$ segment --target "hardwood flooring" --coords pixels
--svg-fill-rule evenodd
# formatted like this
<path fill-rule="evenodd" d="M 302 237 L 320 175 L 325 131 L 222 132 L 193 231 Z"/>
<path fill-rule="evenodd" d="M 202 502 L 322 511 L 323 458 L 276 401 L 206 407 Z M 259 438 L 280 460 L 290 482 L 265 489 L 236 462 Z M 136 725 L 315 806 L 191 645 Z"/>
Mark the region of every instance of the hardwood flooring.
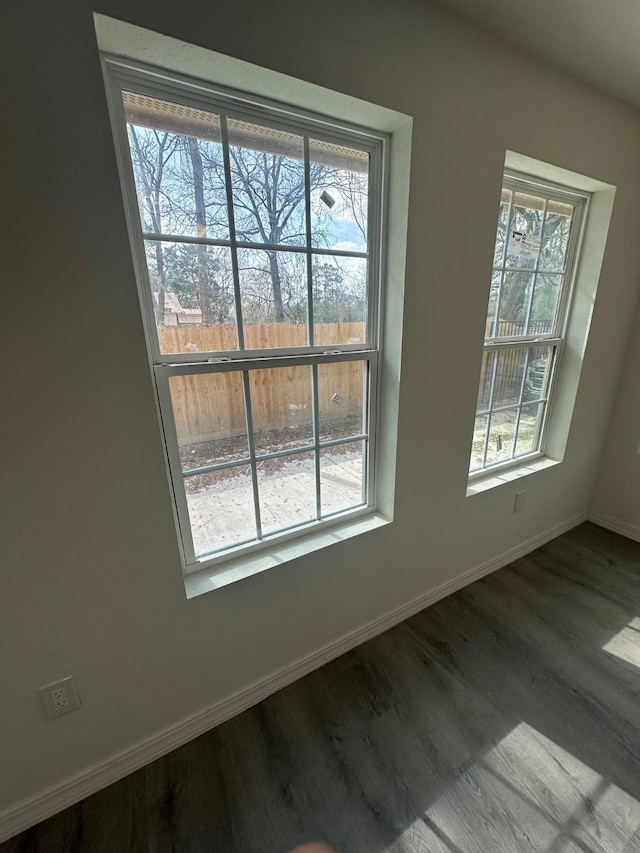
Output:
<path fill-rule="evenodd" d="M 1 846 L 0 853 L 152 853 L 281 853 L 306 840 L 324 839 L 344 853 L 640 853 L 640 545 L 586 523 L 504 569 L 455 594 L 273 696 L 243 714 Z"/>

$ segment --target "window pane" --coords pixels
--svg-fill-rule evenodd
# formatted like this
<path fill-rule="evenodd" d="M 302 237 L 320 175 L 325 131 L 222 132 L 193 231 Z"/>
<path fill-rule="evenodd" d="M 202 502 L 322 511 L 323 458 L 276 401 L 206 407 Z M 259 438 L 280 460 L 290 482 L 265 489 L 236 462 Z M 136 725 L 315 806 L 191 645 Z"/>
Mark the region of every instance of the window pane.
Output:
<path fill-rule="evenodd" d="M 161 353 L 207 352 L 237 349 L 233 276 L 230 248 L 191 244 L 153 241 L 145 241 L 146 259 L 160 349 Z"/>
<path fill-rule="evenodd" d="M 359 361 L 318 364 L 319 441 L 333 440 L 363 434 L 366 430 L 366 421 L 364 412 L 365 394 L 364 383 L 366 372 L 365 362 Z"/>
<path fill-rule="evenodd" d="M 314 342 L 319 345 L 337 345 L 349 343 L 363 343 L 366 339 L 367 301 L 367 259 L 323 256 L 314 256 L 312 264 L 313 286 Z"/>
<path fill-rule="evenodd" d="M 470 471 L 478 470 L 483 467 L 485 436 L 486 435 L 488 415 L 479 415 L 475 420 L 471 454 Z"/>
<path fill-rule="evenodd" d="M 314 451 L 261 461 L 258 467 L 258 483 L 263 534 L 268 535 L 313 520 L 317 518 Z"/>
<path fill-rule="evenodd" d="M 509 242 L 506 263 L 506 267 L 535 268 L 540 251 L 544 205 L 544 198 L 532 195 L 515 192 L 513 196 L 512 216 L 509 234 Z"/>
<path fill-rule="evenodd" d="M 317 247 L 366 252 L 367 247 L 368 190 L 369 154 L 359 150 L 311 139 L 310 144 L 311 233 L 311 245 Z"/>
<path fill-rule="evenodd" d="M 306 246 L 304 153 L 302 136 L 247 122 L 231 119 L 228 123 L 230 150 L 230 160 L 236 235 L 238 241 Z"/>
<path fill-rule="evenodd" d="M 541 251 L 539 261 L 539 269 L 554 271 L 564 271 L 566 252 L 570 230 L 571 221 L 574 210 L 574 206 L 550 200 L 544 225 Z"/>
<path fill-rule="evenodd" d="M 543 414 L 545 403 L 530 405 L 524 405 L 521 410 L 520 420 L 517 435 L 515 455 L 517 456 L 538 450 L 538 446 L 539 422 Z"/>
<path fill-rule="evenodd" d="M 124 91 L 123 96 L 132 164 L 143 231 L 161 234 L 229 239 L 226 190 L 220 131 L 220 119 L 217 114 Z"/>
<path fill-rule="evenodd" d="M 489 408 L 491 389 L 493 378 L 493 374 L 496 356 L 496 352 L 487 351 L 483 351 L 480 380 L 476 412 L 486 411 Z"/>
<path fill-rule="evenodd" d="M 240 466 L 185 478 L 186 497 L 196 557 L 216 552 L 255 539 L 256 535 L 252 480 L 248 467 Z"/>
<path fill-rule="evenodd" d="M 513 193 L 507 189 L 502 189 L 498 221 L 493 267 L 500 267 L 504 265 L 504 257 L 506 242 L 508 223 L 510 201 Z"/>
<path fill-rule="evenodd" d="M 492 409 L 499 408 L 519 403 L 525 365 L 527 358 L 527 348 L 518 347 L 501 350 L 498 354 L 498 359 L 496 371 L 492 404 Z"/>
<path fill-rule="evenodd" d="M 250 370 L 249 375 L 255 448 L 258 455 L 276 452 L 298 446 L 313 443 L 312 412 L 312 368 L 308 366 L 296 366 L 255 370 Z"/>
<path fill-rule="evenodd" d="M 547 395 L 551 370 L 553 347 L 532 347 L 527 368 L 523 392 L 523 402 L 528 402 L 539 399 Z"/>
<path fill-rule="evenodd" d="M 557 275 L 548 275 L 538 274 L 536 278 L 527 334 L 531 335 L 548 334 L 553 331 L 558 303 L 562 287 L 563 276 Z"/>
<path fill-rule="evenodd" d="M 210 374 L 173 376 L 169 378 L 169 387 L 182 470 L 186 471 L 205 466 L 244 459 L 250 455 L 247 438 L 242 373 L 236 371 Z"/>
<path fill-rule="evenodd" d="M 498 299 L 502 278 L 502 273 L 495 270 L 492 274 L 489 298 L 489 302 L 486 327 L 485 332 L 485 338 L 493 337 L 497 334 L 496 321 L 496 312 L 498 305 Z"/>
<path fill-rule="evenodd" d="M 361 505 L 365 502 L 364 493 L 364 463 L 366 448 L 366 442 L 360 441 L 320 449 L 320 458 L 321 510 L 323 517 Z"/>
<path fill-rule="evenodd" d="M 306 346 L 308 342 L 307 329 L 307 268 L 305 255 L 299 253 L 243 249 L 238 252 L 239 273 L 245 341 L 245 349 L 252 349 Z"/>
<path fill-rule="evenodd" d="M 514 439 L 514 433 L 517 414 L 516 409 L 492 414 L 490 420 L 486 462 L 489 465 L 511 458 Z"/>
<path fill-rule="evenodd" d="M 504 273 L 499 308 L 499 320 L 496 331 L 496 337 L 511 337 L 525 334 L 526 328 L 526 317 L 531 289 L 534 284 L 534 274 L 524 271 L 508 271 Z"/>

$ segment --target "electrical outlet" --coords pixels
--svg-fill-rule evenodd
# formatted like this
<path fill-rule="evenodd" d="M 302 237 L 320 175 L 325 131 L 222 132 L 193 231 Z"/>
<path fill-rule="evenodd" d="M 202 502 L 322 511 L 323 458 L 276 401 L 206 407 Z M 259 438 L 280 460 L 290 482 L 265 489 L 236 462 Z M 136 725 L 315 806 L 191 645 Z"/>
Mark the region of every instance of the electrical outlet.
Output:
<path fill-rule="evenodd" d="M 525 508 L 526 491 L 522 491 L 515 494 L 513 512 L 516 513 L 521 511 Z"/>
<path fill-rule="evenodd" d="M 81 704 L 79 696 L 73 676 L 69 676 L 62 680 L 45 686 L 39 689 L 46 715 L 51 718 L 54 718 L 70 712 L 79 708 Z"/>

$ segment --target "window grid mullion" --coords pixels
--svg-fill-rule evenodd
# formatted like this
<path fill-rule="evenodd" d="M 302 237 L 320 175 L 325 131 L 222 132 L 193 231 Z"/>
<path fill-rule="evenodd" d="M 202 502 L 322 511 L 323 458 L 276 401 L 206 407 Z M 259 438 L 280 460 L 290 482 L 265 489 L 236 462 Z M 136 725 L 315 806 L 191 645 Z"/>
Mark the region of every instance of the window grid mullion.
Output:
<path fill-rule="evenodd" d="M 310 168 L 309 137 L 305 135 L 303 141 L 304 167 L 304 178 L 305 186 L 304 190 L 305 200 L 306 253 L 307 279 L 307 321 L 308 325 L 307 334 L 308 346 L 314 346 L 313 288 L 312 269 L 311 240 L 311 233 Z"/>
<path fill-rule="evenodd" d="M 502 272 L 505 268 L 508 249 L 508 237 L 512 220 L 514 191 L 509 189 L 510 196 L 508 205 L 504 245 L 502 255 Z"/>
<path fill-rule="evenodd" d="M 250 391 L 249 370 L 243 370 L 243 383 L 245 402 L 245 412 L 251 471 L 256 529 L 256 539 L 260 540 L 263 538 L 258 486 L 256 456 L 255 449 L 255 440 L 253 428 L 253 421 L 251 395 Z"/>
<path fill-rule="evenodd" d="M 523 321 L 523 332 L 528 335 L 530 321 L 531 311 L 537 283 L 540 254 L 542 247 L 542 243 L 544 236 L 544 229 L 546 222 L 548 204 L 548 200 L 545 196 L 543 206 L 543 212 L 540 235 L 540 250 L 538 256 L 535 260 L 533 275 L 533 279 L 528 296 L 526 312 Z"/>
<path fill-rule="evenodd" d="M 311 189 L 309 136 L 305 135 L 303 140 L 304 152 L 305 204 L 306 244 L 307 286 L 307 316 L 308 328 L 307 337 L 309 346 L 314 346 L 314 336 L 313 285 L 313 273 L 311 243 L 311 201 L 310 197 Z M 321 519 L 320 459 L 319 442 L 319 413 L 318 364 L 312 364 L 312 405 L 314 456 L 315 484 L 316 518 Z"/>
<path fill-rule="evenodd" d="M 239 267 L 237 253 L 237 237 L 235 227 L 235 219 L 233 203 L 231 171 L 227 119 L 225 114 L 221 113 L 220 118 L 221 137 L 225 177 L 225 182 L 230 239 L 234 292 L 237 338 L 239 351 L 245 349 L 240 287 Z"/>
<path fill-rule="evenodd" d="M 513 411 L 518 408 L 519 404 L 511 404 L 507 406 L 497 407 L 490 410 L 486 409 L 476 412 L 476 417 L 488 416 L 490 414 L 499 414 L 504 412 Z M 522 408 L 548 402 L 548 397 L 546 396 L 522 403 Z"/>
<path fill-rule="evenodd" d="M 376 282 L 380 283 L 380 265 L 382 258 L 380 254 L 373 253 L 369 256 L 372 240 L 379 226 L 378 218 L 380 214 L 381 200 L 379 196 L 380 188 L 378 181 L 382 182 L 382 165 L 380 153 L 370 152 L 368 165 L 367 180 L 367 219 L 366 244 L 367 252 L 366 275 L 366 292 L 367 312 L 365 328 L 367 346 L 380 346 L 382 330 L 380 324 L 380 304 L 381 292 L 376 286 Z M 373 292 L 378 292 L 376 297 Z"/>
<path fill-rule="evenodd" d="M 245 466 L 250 466 L 251 462 L 250 456 L 226 462 L 212 464 L 182 471 L 182 477 L 188 477 Z M 262 454 L 255 454 L 256 464 L 265 461 L 299 454 L 313 452 L 315 445 L 313 444 L 299 445 L 294 447 Z M 320 450 L 358 441 L 368 441 L 368 436 L 365 432 L 336 439 L 317 442 Z"/>
<path fill-rule="evenodd" d="M 503 267 L 506 265 L 506 260 L 508 251 L 509 237 L 513 215 L 513 204 L 514 192 L 511 190 L 505 234 L 505 241 L 502 259 Z M 498 332 L 500 319 L 500 309 L 505 270 L 501 271 L 500 283 L 496 299 L 495 313 L 493 333 L 492 337 L 495 338 Z M 486 320 L 485 322 L 485 339 L 486 337 Z M 485 457 L 486 455 L 486 441 L 485 443 Z"/>
<path fill-rule="evenodd" d="M 318 521 L 322 517 L 320 477 L 320 440 L 319 389 L 318 364 L 312 365 L 312 391 L 313 399 L 312 406 L 313 428 L 314 450 L 315 478 L 316 516 Z"/>
<path fill-rule="evenodd" d="M 372 500 L 370 492 L 371 479 L 370 469 L 374 464 L 372 460 L 372 452 L 375 448 L 375 424 L 371 419 L 372 398 L 375 393 L 374 384 L 374 373 L 377 374 L 377 361 L 375 372 L 373 362 L 369 360 L 366 364 L 363 374 L 363 413 L 366 438 L 363 442 L 363 480 L 362 497 L 365 504 Z"/>
<path fill-rule="evenodd" d="M 499 352 L 495 352 L 493 355 L 493 360 L 488 403 L 488 413 L 483 452 L 483 462 L 482 467 L 486 467 L 486 462 L 488 447 L 489 435 L 492 416 L 492 409 L 497 368 Z"/>
<path fill-rule="evenodd" d="M 539 446 L 542 440 L 550 399 L 550 392 L 552 392 L 552 386 L 555 380 L 557 372 L 559 355 L 561 350 L 562 342 L 553 346 L 550 357 L 550 361 L 546 378 L 545 397 L 541 400 L 542 406 L 540 407 L 536 425 L 536 435 L 535 433 L 536 446 Z"/>
<path fill-rule="evenodd" d="M 531 349 L 530 347 L 526 349 L 525 361 L 523 367 L 523 371 L 520 386 L 519 396 L 517 410 L 516 421 L 514 428 L 511 455 L 512 460 L 515 456 L 515 451 L 517 442 L 523 403 L 524 389 L 530 357 Z"/>
<path fill-rule="evenodd" d="M 305 250 L 305 246 L 277 243 L 268 243 L 209 237 L 203 237 L 192 235 L 167 234 L 159 232 L 143 231 L 142 235 L 145 241 L 182 243 L 196 245 L 206 245 L 218 247 L 230 247 L 234 245 L 240 249 L 270 250 L 300 254 Z M 367 252 L 363 252 L 317 247 L 313 247 L 313 253 L 329 256 L 367 259 L 369 256 Z"/>
<path fill-rule="evenodd" d="M 499 265 L 492 267 L 492 273 L 513 272 L 532 272 L 531 268 L 521 267 L 508 267 Z M 561 276 L 565 274 L 565 269 L 544 269 L 536 268 L 536 272 L 546 275 Z"/>

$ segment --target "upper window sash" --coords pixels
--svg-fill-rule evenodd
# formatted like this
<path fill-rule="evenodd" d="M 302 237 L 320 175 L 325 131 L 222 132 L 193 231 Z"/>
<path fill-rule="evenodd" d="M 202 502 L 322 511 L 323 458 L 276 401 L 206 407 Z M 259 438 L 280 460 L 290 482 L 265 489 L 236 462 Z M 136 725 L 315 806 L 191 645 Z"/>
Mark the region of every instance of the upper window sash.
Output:
<path fill-rule="evenodd" d="M 501 202 L 496 237 L 494 262 L 492 268 L 492 293 L 497 292 L 499 283 L 499 293 L 493 305 L 490 297 L 485 344 L 561 339 L 564 333 L 576 269 L 578 251 L 584 220 L 584 213 L 589 196 L 555 185 L 541 184 L 532 178 L 512 172 L 507 172 L 503 181 Z M 531 212 L 538 207 L 542 215 L 539 232 L 536 236 L 540 243 L 536 257 L 525 257 L 520 264 L 510 251 L 512 235 L 520 232 L 514 208 L 525 209 L 527 196 L 531 202 Z M 500 302 L 505 294 L 504 284 L 509 278 L 513 279 L 530 278 L 527 309 L 522 321 L 515 323 L 503 322 Z M 545 256 L 545 234 L 553 221 L 558 222 L 569 213 L 569 206 L 573 208 L 569 232 L 561 252 L 562 263 L 550 263 Z M 540 281 L 546 281 L 549 287 L 557 286 L 559 290 L 554 310 L 553 322 L 549 324 L 535 323 L 534 286 Z M 516 198 L 521 202 L 515 205 Z"/>
<path fill-rule="evenodd" d="M 318 354 L 328 351 L 351 352 L 376 349 L 379 342 L 379 320 L 382 212 L 385 138 L 383 134 L 366 133 L 355 128 L 337 130 L 328 122 L 306 115 L 291 117 L 284 107 L 263 106 L 236 93 L 217 92 L 207 86 L 178 78 L 169 79 L 148 69 L 125 67 L 116 60 L 106 58 L 110 102 L 115 118 L 114 126 L 121 170 L 126 190 L 125 196 L 134 260 L 136 266 L 150 355 L 154 364 L 207 362 L 212 358 L 244 359 L 249 358 L 278 357 L 288 352 Z M 242 122 L 255 121 L 257 125 L 286 133 L 294 133 L 304 139 L 305 197 L 304 205 L 305 239 L 301 245 L 263 243 L 238 239 L 232 230 L 228 237 L 170 234 L 142 228 L 137 200 L 138 196 L 127 132 L 126 115 L 121 94 L 126 91 L 208 112 L 219 110 L 227 127 L 230 120 Z M 145 240 L 148 251 L 154 251 L 153 242 L 171 243 L 172 247 L 197 246 L 230 253 L 229 278 L 233 280 L 234 299 L 238 302 L 240 286 L 237 260 L 239 252 L 253 253 L 277 251 L 280 258 L 306 262 L 307 299 L 313 296 L 311 265 L 329 262 L 336 265 L 357 264 L 367 265 L 364 298 L 367 315 L 362 339 L 334 341 L 316 340 L 313 333 L 314 307 L 312 297 L 306 312 L 307 331 L 306 340 L 287 342 L 285 346 L 256 348 L 249 340 L 238 339 L 232 347 L 221 345 L 216 348 L 196 349 L 186 352 L 162 350 L 155 318 L 159 308 L 154 303 L 145 252 Z M 367 251 L 354 251 L 340 247 L 312 245 L 309 217 L 309 181 L 310 143 L 314 140 L 332 146 L 350 146 L 369 157 L 367 212 Z M 228 138 L 222 142 L 225 153 L 225 176 L 227 196 L 232 195 L 229 185 Z M 236 307 L 235 322 L 243 324 Z"/>

